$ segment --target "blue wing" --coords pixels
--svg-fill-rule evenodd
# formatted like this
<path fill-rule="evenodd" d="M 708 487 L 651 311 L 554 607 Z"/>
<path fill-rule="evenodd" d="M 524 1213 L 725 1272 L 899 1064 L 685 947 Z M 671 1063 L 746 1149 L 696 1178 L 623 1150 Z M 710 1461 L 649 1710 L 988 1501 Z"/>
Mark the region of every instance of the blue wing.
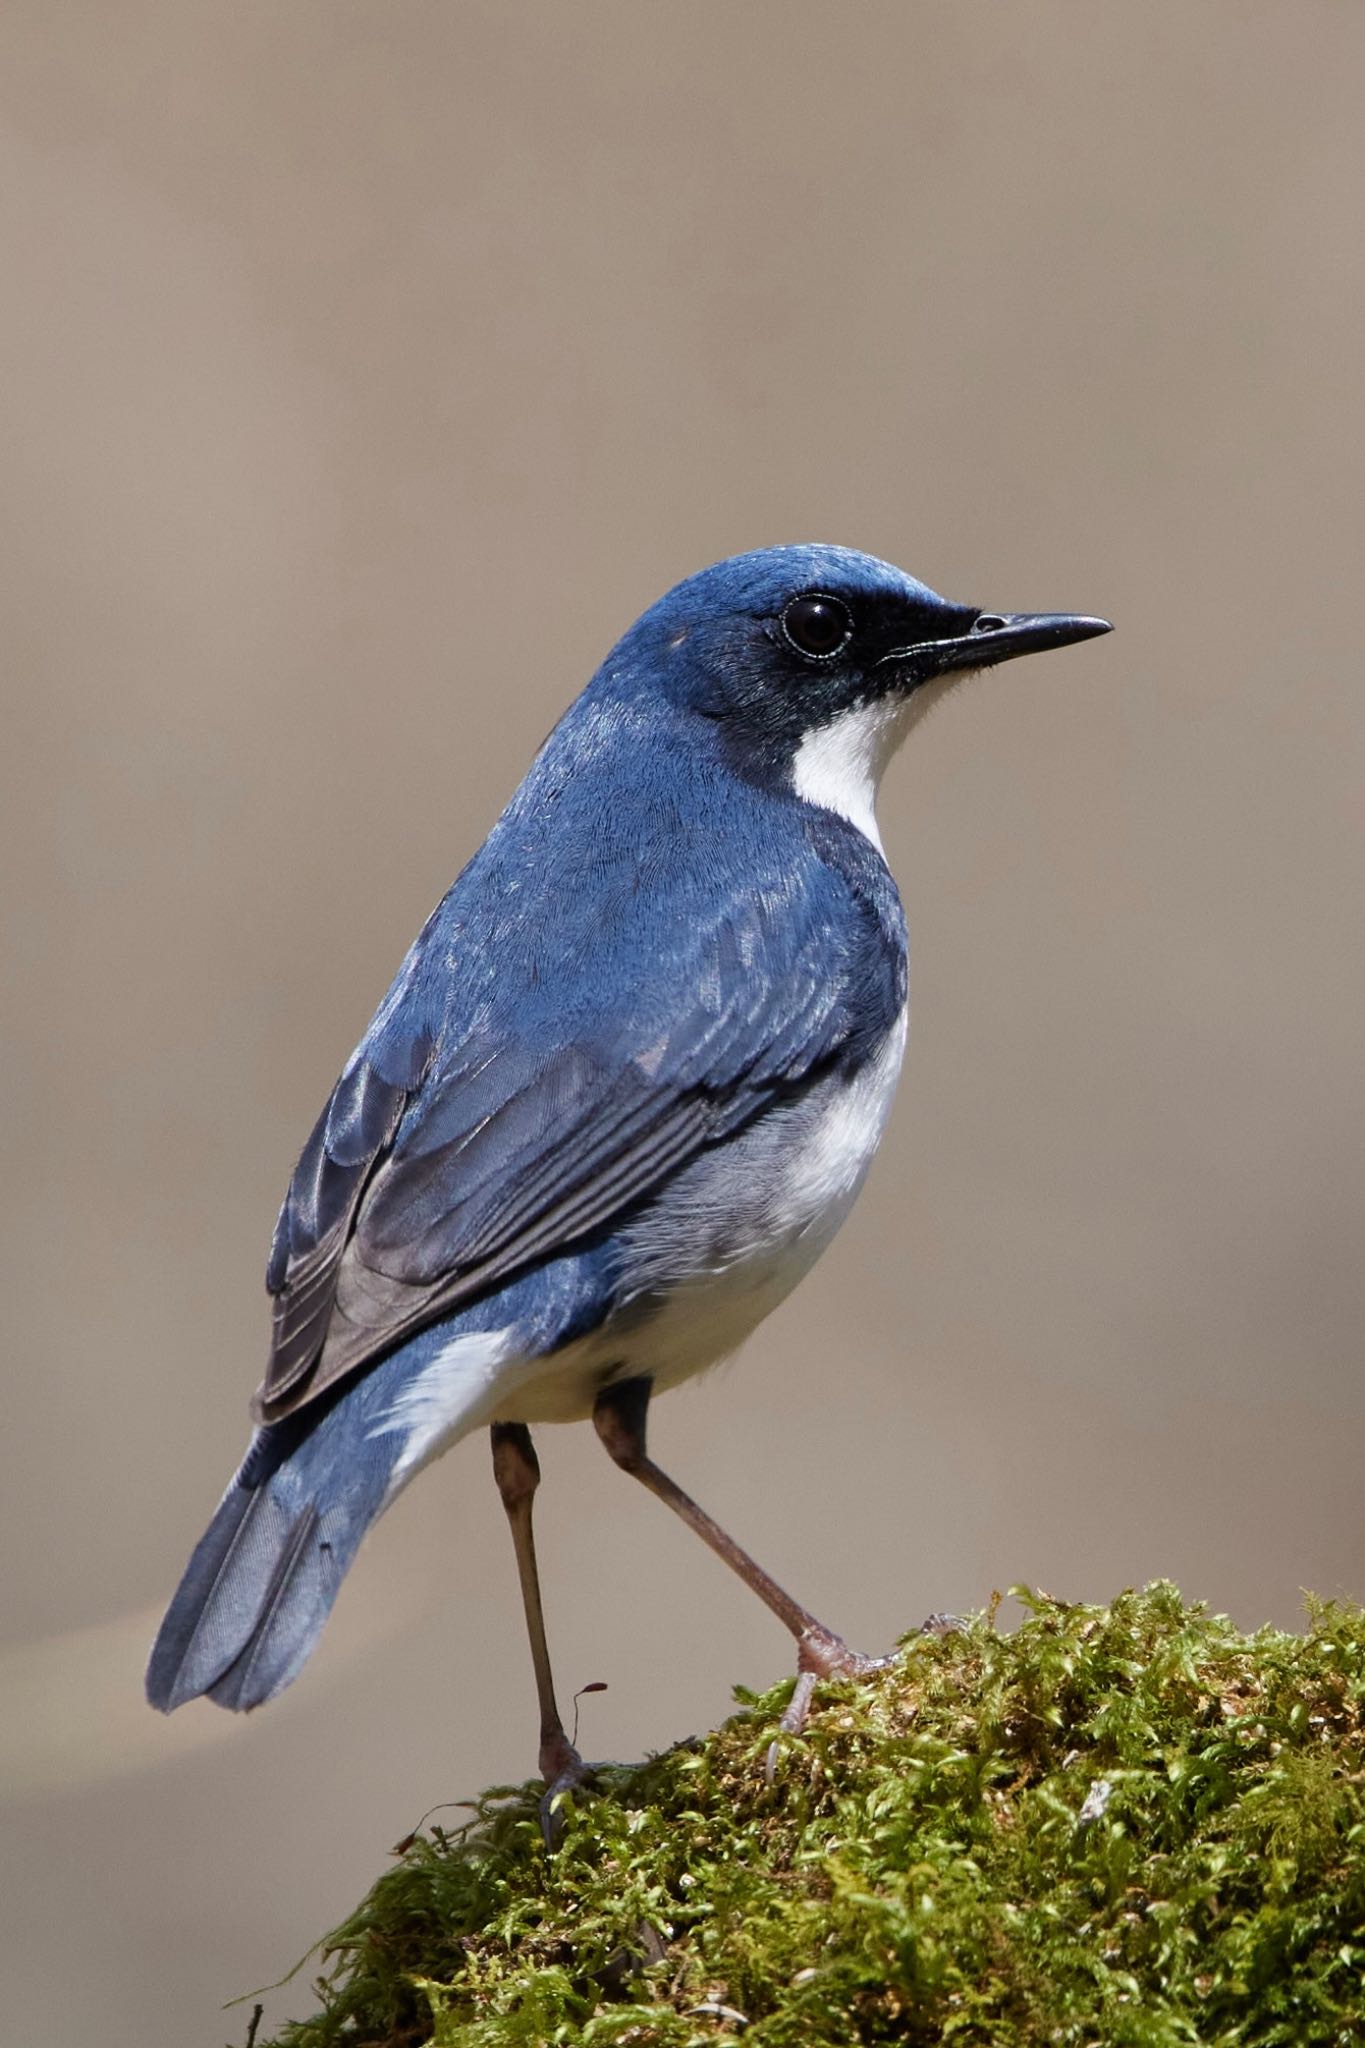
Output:
<path fill-rule="evenodd" d="M 669 804 L 603 778 L 566 776 L 549 799 L 534 775 L 425 928 L 317 1124 L 298 1165 L 280 1216 L 267 1281 L 275 1297 L 274 1344 L 256 1410 L 275 1421 L 376 1360 L 406 1335 L 627 1215 L 700 1150 L 719 1143 L 823 1068 L 853 1059 L 892 1022 L 904 1000 L 905 958 L 900 906 L 885 866 L 864 840 L 795 804 L 767 806 L 761 845 L 743 827 L 751 805 L 727 801 L 724 783 L 689 791 L 687 836 Z"/>

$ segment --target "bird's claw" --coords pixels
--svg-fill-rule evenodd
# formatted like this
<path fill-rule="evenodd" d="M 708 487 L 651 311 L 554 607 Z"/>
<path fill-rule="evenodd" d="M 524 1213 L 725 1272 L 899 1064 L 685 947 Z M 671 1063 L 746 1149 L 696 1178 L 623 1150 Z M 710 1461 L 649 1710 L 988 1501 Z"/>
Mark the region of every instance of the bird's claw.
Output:
<path fill-rule="evenodd" d="M 797 1680 L 790 1700 L 779 1721 L 779 1734 L 768 1747 L 765 1765 L 765 1780 L 771 1786 L 775 1778 L 781 1735 L 798 1735 L 806 1725 L 816 1685 L 821 1678 L 836 1676 L 862 1676 L 885 1666 L 891 1659 L 873 1659 L 853 1650 L 839 1637 L 822 1628 L 809 1630 L 799 1639 Z"/>
<path fill-rule="evenodd" d="M 563 1803 L 576 1789 L 596 1783 L 594 1767 L 584 1763 L 576 1750 L 549 1781 L 539 1803 L 539 1817 L 542 1836 L 547 1850 L 553 1854 L 563 1833 Z"/>
<path fill-rule="evenodd" d="M 961 1618 L 948 1612 L 933 1612 L 920 1624 L 918 1633 L 925 1635 L 943 1636 L 960 1632 L 962 1628 Z"/>
<path fill-rule="evenodd" d="M 543 1735 L 538 1764 L 546 1787 L 539 1803 L 539 1816 L 542 1835 L 547 1850 L 553 1853 L 563 1832 L 562 1808 L 564 1800 L 578 1788 L 595 1782 L 595 1769 L 585 1761 L 560 1727 Z"/>
<path fill-rule="evenodd" d="M 771 1786 L 775 1779 L 781 1736 L 801 1734 L 807 1721 L 816 1685 L 821 1678 L 838 1676 L 865 1677 L 891 1667 L 897 1659 L 893 1653 L 875 1658 L 853 1650 L 833 1632 L 818 1627 L 807 1631 L 798 1642 L 798 1678 L 790 1700 L 779 1721 L 779 1733 L 768 1747 L 765 1764 L 765 1782 Z M 960 1630 L 960 1620 L 953 1615 L 935 1612 L 921 1623 L 918 1634 L 943 1635 Z"/>

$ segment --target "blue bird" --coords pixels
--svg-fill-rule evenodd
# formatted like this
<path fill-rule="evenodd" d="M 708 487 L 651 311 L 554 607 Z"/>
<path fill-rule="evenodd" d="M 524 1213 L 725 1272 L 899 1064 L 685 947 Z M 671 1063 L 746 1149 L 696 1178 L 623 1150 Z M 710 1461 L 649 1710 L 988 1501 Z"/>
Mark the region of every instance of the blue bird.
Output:
<path fill-rule="evenodd" d="M 147 1697 L 166 1712 L 201 1694 L 238 1711 L 260 1705 L 293 1681 L 312 1649 L 364 1533 L 421 1469 L 477 1428 L 490 1427 L 495 1477 L 511 1526 L 538 1689 L 541 1773 L 553 1789 L 584 1774 L 555 1703 L 530 1520 L 539 1471 L 528 1424 L 591 1417 L 610 1457 L 674 1509 L 747 1582 L 797 1640 L 800 1680 L 785 1726 L 801 1725 L 816 1677 L 870 1665 L 789 1596 L 646 1453 L 648 1400 L 730 1354 L 809 1269 L 849 1211 L 885 1126 L 906 1040 L 908 947 L 900 898 L 883 856 L 872 806 L 882 768 L 906 731 L 967 672 L 1109 631 L 1096 617 L 996 614 L 949 602 L 889 564 L 844 548 L 800 544 L 731 558 L 683 581 L 632 625 L 552 733 L 496 826 L 421 931 L 317 1121 L 286 1192 L 268 1265 L 274 1335 L 250 1445 L 179 1585 L 150 1656 Z"/>

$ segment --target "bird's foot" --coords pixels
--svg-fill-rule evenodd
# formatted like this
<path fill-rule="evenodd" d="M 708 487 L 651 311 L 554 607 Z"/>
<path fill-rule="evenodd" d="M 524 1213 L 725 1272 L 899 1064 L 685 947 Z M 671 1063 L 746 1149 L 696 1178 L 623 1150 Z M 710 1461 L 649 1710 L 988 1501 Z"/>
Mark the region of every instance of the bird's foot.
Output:
<path fill-rule="evenodd" d="M 961 1632 L 962 1622 L 958 1616 L 945 1612 L 935 1612 L 927 1617 L 919 1626 L 918 1634 L 942 1636 Z"/>
<path fill-rule="evenodd" d="M 798 1646 L 798 1675 L 794 1691 L 779 1723 L 779 1736 L 771 1743 L 766 1758 L 765 1777 L 769 1785 L 774 1781 L 781 1735 L 800 1735 L 807 1721 L 816 1685 L 822 1677 L 864 1677 L 889 1668 L 896 1661 L 893 1653 L 875 1658 L 852 1649 L 840 1636 L 818 1624 L 801 1635 Z M 961 1625 L 955 1616 L 938 1613 L 929 1616 L 920 1626 L 919 1633 L 940 1635 L 952 1632 Z"/>
<path fill-rule="evenodd" d="M 592 1784 L 595 1778 L 594 1767 L 586 1763 L 561 1729 L 556 1736 L 547 1737 L 541 1744 L 539 1765 L 546 1787 L 539 1804 L 540 1827 L 547 1850 L 554 1852 L 563 1830 L 563 1801 L 580 1787 Z"/>

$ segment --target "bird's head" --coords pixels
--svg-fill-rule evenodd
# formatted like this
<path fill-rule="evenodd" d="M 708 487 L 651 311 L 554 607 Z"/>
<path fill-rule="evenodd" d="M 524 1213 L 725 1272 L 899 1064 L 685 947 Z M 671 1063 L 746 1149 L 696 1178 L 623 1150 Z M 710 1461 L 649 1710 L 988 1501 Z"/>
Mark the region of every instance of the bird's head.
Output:
<path fill-rule="evenodd" d="M 715 722 L 734 761 L 748 776 L 769 786 L 783 786 L 865 825 L 880 769 L 915 717 L 965 673 L 1111 630 L 1103 619 L 1065 614 L 1006 614 L 949 602 L 893 565 L 853 550 L 829 545 L 792 545 L 746 554 L 719 563 L 682 582 L 644 614 L 616 654 L 641 663 L 672 701 Z"/>

